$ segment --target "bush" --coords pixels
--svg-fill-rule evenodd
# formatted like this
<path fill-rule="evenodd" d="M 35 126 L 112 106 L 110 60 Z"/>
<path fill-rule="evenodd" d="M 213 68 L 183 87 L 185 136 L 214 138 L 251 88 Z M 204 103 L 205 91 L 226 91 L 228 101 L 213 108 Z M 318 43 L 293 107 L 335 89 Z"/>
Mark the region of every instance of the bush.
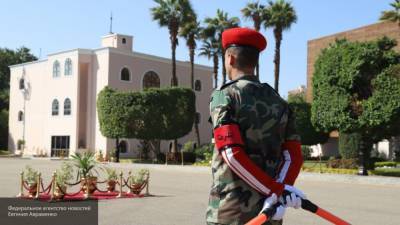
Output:
<path fill-rule="evenodd" d="M 189 141 L 185 143 L 183 147 L 183 151 L 186 152 L 194 152 L 194 147 L 193 149 L 194 143 L 193 141 Z"/>
<path fill-rule="evenodd" d="M 357 158 L 358 157 L 359 147 L 361 143 L 361 135 L 357 133 L 340 133 L 339 140 L 339 151 L 342 158 L 347 159 Z"/>
<path fill-rule="evenodd" d="M 214 144 L 207 144 L 200 146 L 201 147 L 195 149 L 194 151 L 197 159 L 201 161 L 202 160 L 206 160 L 207 158 L 211 158 L 210 155 L 212 156 L 212 153 L 214 148 Z"/>
<path fill-rule="evenodd" d="M 395 162 L 387 161 L 385 162 L 375 162 L 375 167 L 379 168 L 380 167 L 396 167 L 397 165 L 397 163 Z"/>
<path fill-rule="evenodd" d="M 307 160 L 305 159 L 309 159 L 311 158 L 311 154 L 312 150 L 310 146 L 304 145 L 302 145 L 301 148 L 302 154 L 304 159 Z"/>
<path fill-rule="evenodd" d="M 326 165 L 328 168 L 332 168 L 337 169 L 337 168 L 344 169 L 356 169 L 358 168 L 357 159 L 330 159 L 326 164 Z"/>

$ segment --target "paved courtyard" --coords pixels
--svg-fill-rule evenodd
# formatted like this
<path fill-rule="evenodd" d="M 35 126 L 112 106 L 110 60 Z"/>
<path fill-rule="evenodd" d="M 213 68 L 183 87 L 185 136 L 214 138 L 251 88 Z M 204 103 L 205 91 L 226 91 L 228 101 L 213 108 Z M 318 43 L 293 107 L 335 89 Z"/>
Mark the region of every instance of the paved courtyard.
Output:
<path fill-rule="evenodd" d="M 151 165 L 131 164 L 111 164 L 126 173 L 130 170 L 141 168 L 149 168 L 151 173 L 150 192 L 155 197 L 148 197 L 140 199 L 124 199 L 99 201 L 99 224 L 104 225 L 203 225 L 208 198 L 208 193 L 211 181 L 210 169 L 205 167 Z M 378 179 L 350 177 L 346 180 L 335 176 L 323 176 L 315 174 L 303 174 L 296 185 L 305 192 L 312 201 L 355 224 L 369 225 L 400 225 L 400 183 L 395 179 Z M 46 182 L 49 182 L 51 174 L 61 163 L 60 161 L 44 159 L 10 159 L 0 158 L 0 197 L 11 197 L 18 193 L 19 181 L 19 172 L 28 164 L 41 171 Z M 288 209 L 284 224 L 291 225 L 320 225 L 328 223 L 307 212 L 300 210 Z"/>

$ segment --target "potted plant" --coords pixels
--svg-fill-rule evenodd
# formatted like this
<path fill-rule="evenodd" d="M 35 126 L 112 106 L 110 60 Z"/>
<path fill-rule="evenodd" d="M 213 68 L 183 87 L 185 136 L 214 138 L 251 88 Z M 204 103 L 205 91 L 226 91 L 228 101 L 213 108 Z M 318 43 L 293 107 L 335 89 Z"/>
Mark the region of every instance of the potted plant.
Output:
<path fill-rule="evenodd" d="M 28 187 L 28 189 L 29 197 L 33 197 L 36 195 L 37 191 L 37 185 L 38 185 L 37 181 L 39 172 L 35 170 L 31 167 L 29 165 L 25 167 L 24 174 L 24 182 L 26 182 Z"/>
<path fill-rule="evenodd" d="M 142 169 L 137 172 L 137 173 L 132 175 L 129 177 L 130 181 L 130 187 L 129 187 L 132 193 L 137 194 L 139 194 L 143 185 L 146 181 L 147 178 L 146 177 L 149 172 L 149 170 L 147 169 Z"/>
<path fill-rule="evenodd" d="M 82 190 L 87 194 L 93 194 L 96 189 L 97 180 L 97 176 L 93 176 L 93 172 L 97 172 L 96 170 L 97 162 L 93 153 L 89 152 L 84 152 L 83 154 L 77 153 L 76 154 L 71 156 L 73 160 L 74 164 L 77 168 L 78 169 L 77 176 L 77 180 L 79 180 L 80 178 Z"/>
<path fill-rule="evenodd" d="M 55 192 L 54 194 L 56 199 L 62 199 L 64 196 L 67 190 L 68 183 L 73 177 L 73 166 L 69 163 L 63 162 L 61 169 L 57 169 L 56 172 L 56 183 Z"/>
<path fill-rule="evenodd" d="M 104 167 L 105 172 L 106 170 L 107 178 L 107 188 L 108 192 L 111 192 L 115 191 L 115 187 L 117 182 L 118 176 L 116 170 L 116 169 L 108 167 Z"/>

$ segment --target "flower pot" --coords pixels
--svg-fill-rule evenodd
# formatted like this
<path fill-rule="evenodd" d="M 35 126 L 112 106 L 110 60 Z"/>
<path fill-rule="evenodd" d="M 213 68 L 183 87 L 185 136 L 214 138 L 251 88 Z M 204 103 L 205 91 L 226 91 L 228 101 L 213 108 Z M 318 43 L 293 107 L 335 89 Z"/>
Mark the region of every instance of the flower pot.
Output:
<path fill-rule="evenodd" d="M 112 192 L 116 191 L 115 190 L 116 182 L 116 180 L 109 180 L 107 183 L 107 189 L 109 193 Z"/>
<path fill-rule="evenodd" d="M 84 193 L 93 194 L 96 189 L 97 181 L 97 177 L 88 177 L 85 179 L 86 178 L 81 178 L 81 187 L 84 192 Z"/>
<path fill-rule="evenodd" d="M 135 194 L 140 194 L 142 185 L 143 185 L 143 183 L 140 183 L 136 184 L 131 184 L 131 186 L 129 187 L 132 193 Z"/>
<path fill-rule="evenodd" d="M 54 194 L 54 198 L 58 200 L 59 199 L 63 199 L 64 196 L 67 190 L 67 186 L 66 185 L 60 186 L 61 185 L 56 185 Z"/>
<path fill-rule="evenodd" d="M 37 192 L 37 183 L 31 183 L 29 184 L 28 185 L 28 189 L 29 197 L 35 197 Z"/>

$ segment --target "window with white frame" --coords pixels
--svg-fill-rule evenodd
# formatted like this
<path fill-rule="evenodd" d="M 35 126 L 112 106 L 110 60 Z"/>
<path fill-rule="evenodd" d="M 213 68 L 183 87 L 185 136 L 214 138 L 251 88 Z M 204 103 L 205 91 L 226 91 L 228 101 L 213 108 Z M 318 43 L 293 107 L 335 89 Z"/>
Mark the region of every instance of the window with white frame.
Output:
<path fill-rule="evenodd" d="M 71 100 L 68 98 L 67 97 L 64 101 L 64 115 L 71 115 Z"/>
<path fill-rule="evenodd" d="M 64 75 L 72 75 L 72 60 L 69 58 L 68 57 L 65 61 L 64 70 Z"/>
<path fill-rule="evenodd" d="M 59 77 L 60 75 L 60 64 L 58 60 L 56 60 L 53 64 L 53 77 Z"/>
<path fill-rule="evenodd" d="M 59 114 L 59 103 L 57 99 L 54 99 L 52 103 L 52 115 L 55 116 Z"/>

